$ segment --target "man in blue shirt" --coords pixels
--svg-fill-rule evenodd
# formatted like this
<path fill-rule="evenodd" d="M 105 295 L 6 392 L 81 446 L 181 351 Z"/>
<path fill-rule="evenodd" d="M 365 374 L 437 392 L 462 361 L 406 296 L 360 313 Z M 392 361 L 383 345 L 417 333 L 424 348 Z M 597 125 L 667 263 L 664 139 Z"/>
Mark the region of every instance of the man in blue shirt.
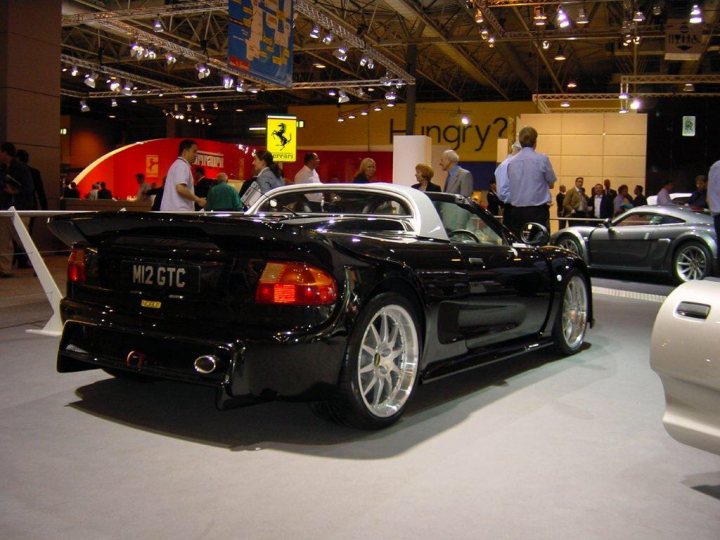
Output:
<path fill-rule="evenodd" d="M 518 136 L 518 140 L 522 148 L 519 153 L 510 160 L 507 167 L 509 190 L 509 202 L 512 206 L 512 211 L 509 226 L 512 231 L 519 235 L 524 224 L 528 222 L 538 222 L 549 229 L 549 206 L 551 202 L 551 195 L 550 190 L 554 185 L 556 177 L 549 159 L 546 155 L 535 151 L 538 133 L 533 127 L 523 127 Z"/>
<path fill-rule="evenodd" d="M 509 183 L 507 173 L 507 166 L 511 159 L 521 150 L 520 142 L 514 141 L 511 147 L 511 153 L 507 155 L 505 159 L 498 165 L 494 173 L 497 187 L 497 194 L 502 204 L 503 210 L 503 221 L 506 225 L 510 222 L 511 206 L 509 202 Z"/>

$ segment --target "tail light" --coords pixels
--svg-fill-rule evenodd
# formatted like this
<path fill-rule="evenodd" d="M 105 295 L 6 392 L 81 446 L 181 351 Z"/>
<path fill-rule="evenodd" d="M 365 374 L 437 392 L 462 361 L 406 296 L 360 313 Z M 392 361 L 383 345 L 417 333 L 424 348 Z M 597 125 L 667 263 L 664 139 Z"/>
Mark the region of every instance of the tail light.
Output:
<path fill-rule="evenodd" d="M 84 283 L 86 280 L 85 253 L 85 249 L 74 247 L 69 255 L 67 271 L 67 275 L 68 281 L 78 283 Z"/>
<path fill-rule="evenodd" d="M 337 286 L 333 277 L 325 271 L 302 263 L 288 262 L 268 262 L 260 278 L 256 291 L 255 302 L 262 304 L 308 305 L 324 305 L 333 304 L 337 298 Z"/>

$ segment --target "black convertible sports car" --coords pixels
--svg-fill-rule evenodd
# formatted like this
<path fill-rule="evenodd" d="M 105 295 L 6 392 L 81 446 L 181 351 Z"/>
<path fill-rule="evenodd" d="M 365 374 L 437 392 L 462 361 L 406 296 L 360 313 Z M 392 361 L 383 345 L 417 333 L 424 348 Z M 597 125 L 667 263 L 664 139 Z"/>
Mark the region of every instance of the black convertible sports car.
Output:
<path fill-rule="evenodd" d="M 278 188 L 263 196 L 245 215 L 216 213 L 103 213 L 56 217 L 50 221 L 51 230 L 72 247 L 68 268 L 68 295 L 60 305 L 65 326 L 58 353 L 59 372 L 101 368 L 119 377 L 170 379 L 214 386 L 219 408 L 264 399 L 301 399 L 313 401 L 331 418 L 356 427 L 381 428 L 399 419 L 418 384 L 553 344 L 564 355 L 579 351 L 593 313 L 587 267 L 579 257 L 553 246 L 535 247 L 521 242 L 477 204 L 455 194 L 427 194 L 402 185 L 308 184 Z M 547 240 L 547 230 L 531 223 L 527 231 L 539 243 Z"/>

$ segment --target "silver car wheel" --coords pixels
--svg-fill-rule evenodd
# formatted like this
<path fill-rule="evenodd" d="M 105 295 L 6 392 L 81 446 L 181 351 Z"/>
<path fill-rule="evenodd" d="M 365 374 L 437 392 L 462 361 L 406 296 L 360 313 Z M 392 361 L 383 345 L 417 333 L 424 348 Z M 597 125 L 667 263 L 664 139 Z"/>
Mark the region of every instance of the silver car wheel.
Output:
<path fill-rule="evenodd" d="M 573 275 L 569 280 L 566 286 L 563 298 L 561 320 L 563 338 L 568 347 L 573 350 L 579 347 L 583 343 L 587 325 L 588 310 L 587 289 L 585 280 L 580 275 Z"/>
<path fill-rule="evenodd" d="M 416 327 L 412 317 L 406 309 L 398 305 L 387 305 L 377 311 L 366 328 L 361 343 L 358 360 L 358 382 L 361 395 L 368 412 L 377 417 L 386 418 L 396 414 L 408 400 L 413 389 L 418 370 L 419 354 L 419 341 Z"/>
<path fill-rule="evenodd" d="M 675 273 L 681 281 L 686 281 L 702 279 L 707 275 L 709 262 L 706 253 L 699 245 L 694 244 L 690 244 L 680 248 L 675 258 Z"/>
<path fill-rule="evenodd" d="M 562 236 L 556 245 L 571 252 L 581 257 L 582 255 L 580 247 L 577 240 L 569 236 Z"/>

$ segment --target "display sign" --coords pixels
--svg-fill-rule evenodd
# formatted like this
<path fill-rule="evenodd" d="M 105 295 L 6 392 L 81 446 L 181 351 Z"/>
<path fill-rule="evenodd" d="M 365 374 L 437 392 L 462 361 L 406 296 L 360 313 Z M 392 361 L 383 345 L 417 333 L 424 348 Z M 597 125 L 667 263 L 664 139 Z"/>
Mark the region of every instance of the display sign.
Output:
<path fill-rule="evenodd" d="M 682 116 L 682 137 L 694 137 L 696 130 L 696 116 Z"/>
<path fill-rule="evenodd" d="M 292 82 L 293 50 L 293 26 L 292 22 L 293 0 L 229 0 L 228 49 L 228 60 L 229 64 L 248 74 L 271 83 L 291 88 Z"/>
<path fill-rule="evenodd" d="M 296 140 L 297 128 L 297 120 L 296 116 L 282 116 L 268 115 L 267 120 L 266 143 L 267 150 L 272 154 L 275 162 L 294 162 L 296 159 L 296 152 L 297 144 Z"/>
<path fill-rule="evenodd" d="M 703 35 L 703 24 L 697 24 L 691 25 L 686 19 L 669 19 L 665 26 L 666 39 L 665 52 L 665 60 L 674 61 L 699 61 L 703 51 L 704 47 L 702 39 Z"/>

